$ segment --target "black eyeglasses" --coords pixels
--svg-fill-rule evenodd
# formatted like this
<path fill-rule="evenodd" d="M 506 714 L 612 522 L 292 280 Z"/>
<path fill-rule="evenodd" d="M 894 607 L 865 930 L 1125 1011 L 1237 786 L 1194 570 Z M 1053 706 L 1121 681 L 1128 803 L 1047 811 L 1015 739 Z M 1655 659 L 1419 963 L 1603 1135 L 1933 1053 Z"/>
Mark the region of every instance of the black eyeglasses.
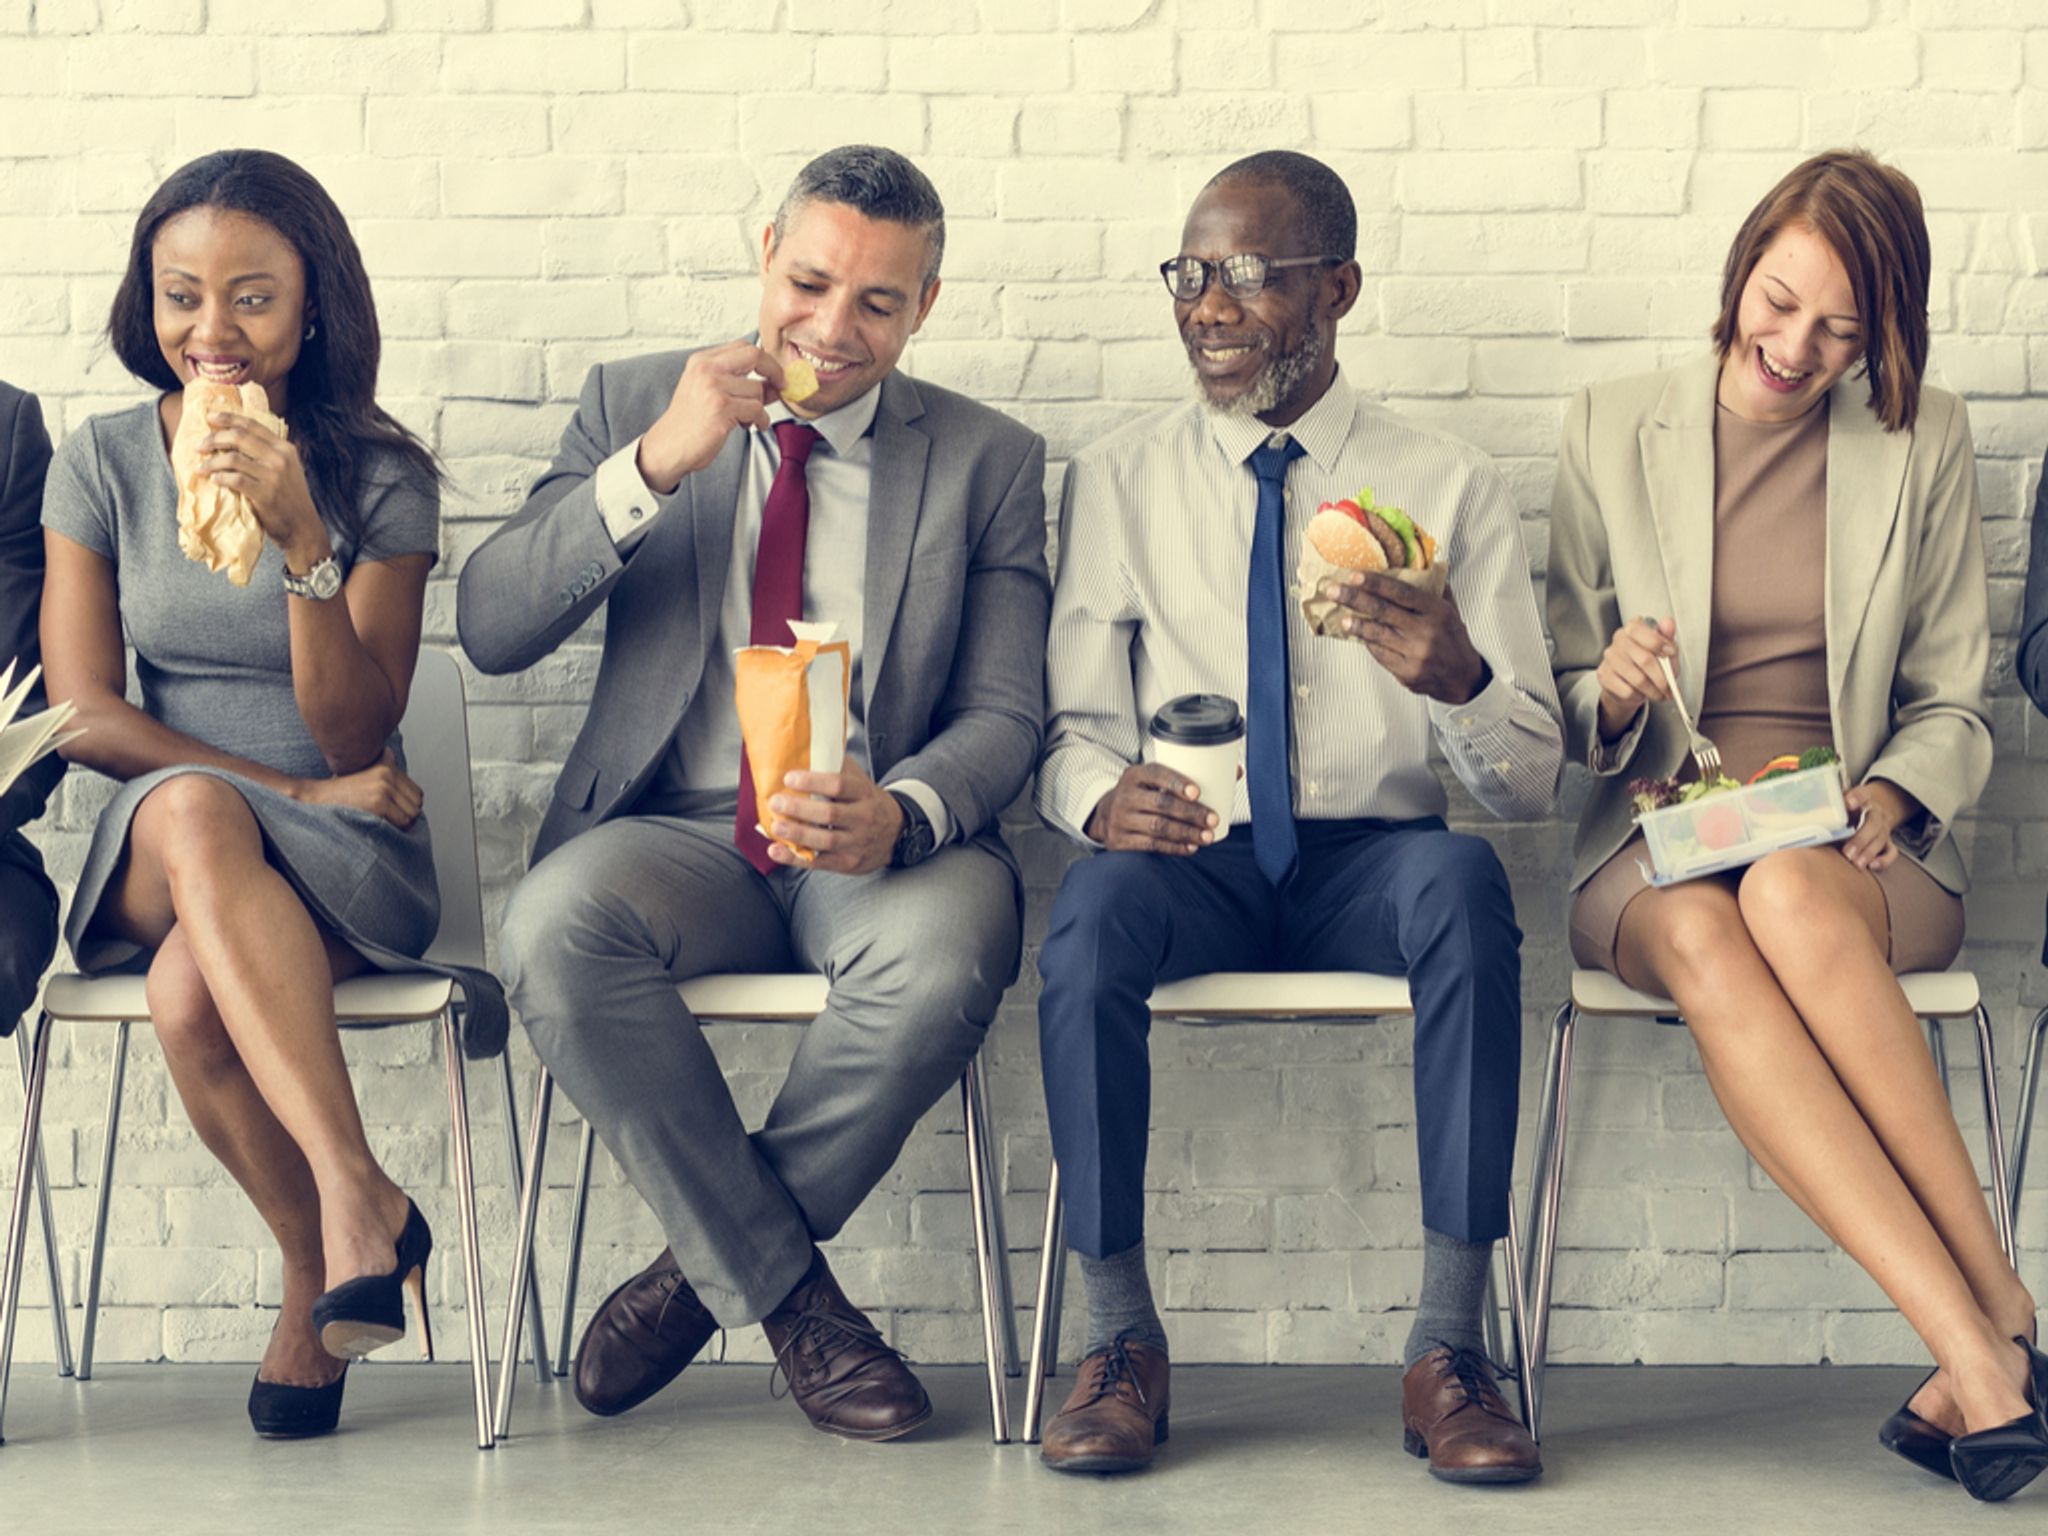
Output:
<path fill-rule="evenodd" d="M 1162 263 L 1159 270 L 1176 302 L 1191 303 L 1202 297 L 1213 274 L 1219 276 L 1225 293 L 1241 301 L 1255 296 L 1265 287 L 1272 272 L 1294 267 L 1342 265 L 1344 258 L 1332 256 L 1312 256 L 1272 259 L 1254 253 L 1237 253 L 1214 262 L 1193 256 L 1178 256 Z"/>

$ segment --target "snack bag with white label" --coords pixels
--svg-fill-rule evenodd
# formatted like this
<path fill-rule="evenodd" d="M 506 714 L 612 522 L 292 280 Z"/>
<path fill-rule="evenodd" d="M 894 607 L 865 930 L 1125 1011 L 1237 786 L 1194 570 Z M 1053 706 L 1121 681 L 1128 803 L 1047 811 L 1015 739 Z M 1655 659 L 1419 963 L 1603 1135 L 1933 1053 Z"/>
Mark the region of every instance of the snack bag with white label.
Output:
<path fill-rule="evenodd" d="M 785 775 L 796 770 L 836 774 L 843 765 L 849 725 L 850 647 L 846 641 L 835 639 L 837 624 L 791 621 L 790 628 L 797 641 L 792 647 L 748 646 L 735 651 L 735 702 L 758 807 L 766 807 L 771 797 L 783 789 Z M 766 827 L 756 825 L 763 836 L 784 846 L 806 863 L 815 860 L 815 851 L 771 836 Z"/>

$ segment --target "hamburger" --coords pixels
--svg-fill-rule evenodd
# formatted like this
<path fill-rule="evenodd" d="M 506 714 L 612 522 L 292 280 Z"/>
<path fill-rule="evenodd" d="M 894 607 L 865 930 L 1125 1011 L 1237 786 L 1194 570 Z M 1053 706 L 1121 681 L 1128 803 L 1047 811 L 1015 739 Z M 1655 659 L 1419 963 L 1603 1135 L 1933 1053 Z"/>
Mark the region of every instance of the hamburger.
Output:
<path fill-rule="evenodd" d="M 248 587 L 265 541 L 264 533 L 245 497 L 202 471 L 201 441 L 213 431 L 210 415 L 223 410 L 245 415 L 281 438 L 288 434 L 285 422 L 270 412 L 263 386 L 250 382 L 238 386 L 196 378 L 185 388 L 182 414 L 171 448 L 172 469 L 178 486 L 177 516 L 180 548 L 186 556 L 215 572 L 225 572 L 234 586 Z"/>
<path fill-rule="evenodd" d="M 1370 487 L 1363 487 L 1354 497 L 1323 503 L 1307 525 L 1299 572 L 1304 617 L 1314 632 L 1341 638 L 1343 632 L 1330 626 L 1337 604 L 1321 594 L 1323 582 L 1353 571 L 1379 572 L 1438 597 L 1445 591 L 1446 575 L 1435 541 L 1400 508 L 1378 504 Z"/>

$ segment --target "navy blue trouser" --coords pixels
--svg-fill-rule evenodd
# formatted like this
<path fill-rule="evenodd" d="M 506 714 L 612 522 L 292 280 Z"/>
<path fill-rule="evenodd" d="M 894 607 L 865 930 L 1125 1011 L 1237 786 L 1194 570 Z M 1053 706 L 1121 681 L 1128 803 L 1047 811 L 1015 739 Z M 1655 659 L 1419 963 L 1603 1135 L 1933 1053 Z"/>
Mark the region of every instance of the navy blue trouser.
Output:
<path fill-rule="evenodd" d="M 1354 970 L 1407 975 L 1415 1011 L 1414 1076 L 1423 1224 L 1447 1236 L 1475 1243 L 1506 1234 L 1520 1070 L 1520 939 L 1507 878 L 1489 842 L 1427 820 L 1298 822 L 1299 862 L 1294 878 L 1278 892 L 1260 875 L 1247 827 L 1191 856 L 1102 851 L 1071 866 L 1057 895 L 1039 961 L 1041 1053 L 1053 1148 L 1061 1170 L 1068 1242 L 1083 1255 L 1104 1258 L 1135 1246 L 1143 1237 L 1143 1189 L 1150 1102 L 1147 1000 L 1157 983 L 1218 970 Z"/>

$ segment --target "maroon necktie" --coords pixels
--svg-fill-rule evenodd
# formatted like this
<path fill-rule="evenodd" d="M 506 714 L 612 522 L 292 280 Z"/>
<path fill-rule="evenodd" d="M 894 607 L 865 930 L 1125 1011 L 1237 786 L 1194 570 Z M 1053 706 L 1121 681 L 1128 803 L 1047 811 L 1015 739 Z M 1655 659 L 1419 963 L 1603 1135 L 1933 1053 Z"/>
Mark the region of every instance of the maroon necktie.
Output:
<path fill-rule="evenodd" d="M 751 644 L 788 647 L 796 642 L 788 621 L 802 619 L 803 568 L 809 513 L 806 460 L 820 438 L 814 427 L 787 419 L 773 425 L 781 458 L 764 507 L 756 556 L 749 639 Z M 736 844 L 752 865 L 765 876 L 776 867 L 768 854 L 768 842 L 757 829 L 759 816 L 751 771 L 743 744 L 735 832 Z"/>

